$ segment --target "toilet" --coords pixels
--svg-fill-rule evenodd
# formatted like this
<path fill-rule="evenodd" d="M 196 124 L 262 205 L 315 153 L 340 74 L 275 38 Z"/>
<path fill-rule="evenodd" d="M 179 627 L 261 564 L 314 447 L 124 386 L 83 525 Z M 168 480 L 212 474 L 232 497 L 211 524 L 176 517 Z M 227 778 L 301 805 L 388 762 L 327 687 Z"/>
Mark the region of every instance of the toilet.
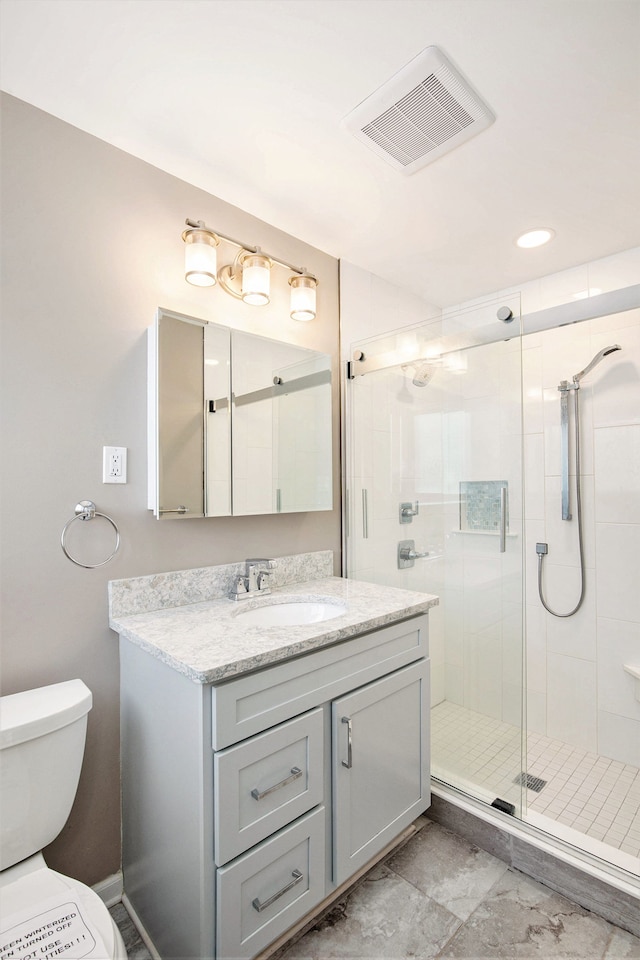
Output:
<path fill-rule="evenodd" d="M 92 694 L 81 680 L 75 679 L 0 698 L 0 956 L 20 960 L 48 959 L 63 960 L 126 960 L 127 954 L 122 938 L 106 906 L 97 894 L 84 884 L 58 873 L 47 866 L 41 850 L 59 834 L 68 818 L 76 793 L 83 757 L 88 713 L 92 705 Z"/>

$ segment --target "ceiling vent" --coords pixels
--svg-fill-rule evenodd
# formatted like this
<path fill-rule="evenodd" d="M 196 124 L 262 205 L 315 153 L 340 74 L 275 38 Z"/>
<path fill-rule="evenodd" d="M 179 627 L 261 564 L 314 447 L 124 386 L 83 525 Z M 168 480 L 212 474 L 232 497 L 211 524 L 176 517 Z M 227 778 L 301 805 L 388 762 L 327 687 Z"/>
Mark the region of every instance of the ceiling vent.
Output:
<path fill-rule="evenodd" d="M 397 169 L 408 175 L 413 173 L 487 128 L 495 119 L 492 112 L 438 48 L 431 45 L 352 111 L 343 121 L 344 126 L 357 138 Z"/>

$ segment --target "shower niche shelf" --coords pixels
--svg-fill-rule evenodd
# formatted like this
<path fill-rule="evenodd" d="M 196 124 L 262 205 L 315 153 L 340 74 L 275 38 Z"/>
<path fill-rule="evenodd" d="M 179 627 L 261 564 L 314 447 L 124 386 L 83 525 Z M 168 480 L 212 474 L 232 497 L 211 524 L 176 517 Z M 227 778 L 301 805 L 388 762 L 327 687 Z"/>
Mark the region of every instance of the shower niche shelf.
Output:
<path fill-rule="evenodd" d="M 480 536 L 486 536 L 499 537 L 500 535 L 499 531 L 491 530 L 478 530 L 458 529 L 454 529 L 449 532 L 454 535 L 467 535 L 475 537 Z M 518 537 L 518 534 L 513 532 L 507 532 L 506 535 L 507 539 L 514 539 Z"/>
<path fill-rule="evenodd" d="M 634 678 L 635 696 L 638 701 L 640 701 L 640 665 L 623 664 L 623 669 Z"/>

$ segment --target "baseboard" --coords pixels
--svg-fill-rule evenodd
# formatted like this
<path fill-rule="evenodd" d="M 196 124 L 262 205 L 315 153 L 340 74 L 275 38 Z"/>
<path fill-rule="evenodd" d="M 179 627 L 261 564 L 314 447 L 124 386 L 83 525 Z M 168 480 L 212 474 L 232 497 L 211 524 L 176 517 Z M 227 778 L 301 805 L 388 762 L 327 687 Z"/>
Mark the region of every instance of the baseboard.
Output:
<path fill-rule="evenodd" d="M 111 907 L 120 902 L 121 902 L 123 894 L 123 876 L 121 871 L 92 886 L 93 891 L 101 898 L 107 907 Z"/>
<path fill-rule="evenodd" d="M 162 960 L 160 955 L 144 927 L 140 919 L 125 893 L 122 896 L 122 901 L 128 913 L 142 940 L 152 956 L 153 960 Z"/>

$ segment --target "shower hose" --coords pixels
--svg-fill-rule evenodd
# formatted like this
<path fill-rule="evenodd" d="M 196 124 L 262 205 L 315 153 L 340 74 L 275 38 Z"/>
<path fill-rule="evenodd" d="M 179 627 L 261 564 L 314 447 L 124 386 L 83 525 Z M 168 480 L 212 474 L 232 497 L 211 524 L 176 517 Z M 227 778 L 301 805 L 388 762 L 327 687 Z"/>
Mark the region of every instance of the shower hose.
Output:
<path fill-rule="evenodd" d="M 568 618 L 575 614 L 580 608 L 583 602 L 585 593 L 585 575 L 582 518 L 580 458 L 579 394 L 579 388 L 577 384 L 573 390 L 574 398 L 575 467 L 576 483 L 576 496 L 580 573 L 580 593 L 578 601 L 573 609 L 565 613 L 560 613 L 552 609 L 545 600 L 543 588 L 543 560 L 546 550 L 542 552 L 538 549 L 538 590 L 540 600 L 545 609 L 552 615 L 559 618 Z"/>

